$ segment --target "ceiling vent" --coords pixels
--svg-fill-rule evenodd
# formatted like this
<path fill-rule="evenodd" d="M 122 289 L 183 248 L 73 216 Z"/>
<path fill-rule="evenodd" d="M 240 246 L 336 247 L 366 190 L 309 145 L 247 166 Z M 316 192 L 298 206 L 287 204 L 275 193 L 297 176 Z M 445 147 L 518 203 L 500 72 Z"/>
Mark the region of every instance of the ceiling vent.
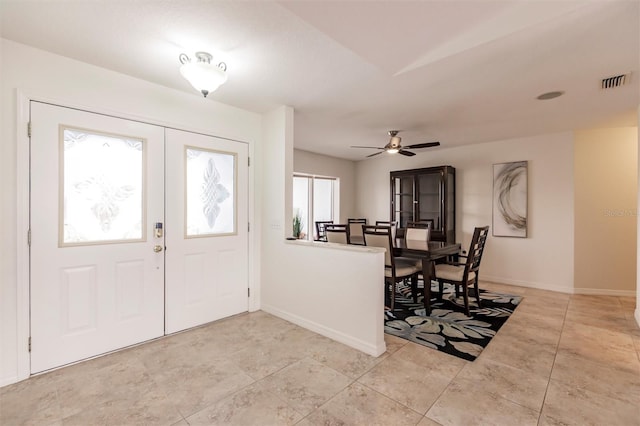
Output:
<path fill-rule="evenodd" d="M 602 79 L 601 86 L 602 89 L 609 89 L 621 86 L 625 84 L 625 83 L 628 79 L 628 74 L 622 74 L 620 75 L 614 76 Z"/>

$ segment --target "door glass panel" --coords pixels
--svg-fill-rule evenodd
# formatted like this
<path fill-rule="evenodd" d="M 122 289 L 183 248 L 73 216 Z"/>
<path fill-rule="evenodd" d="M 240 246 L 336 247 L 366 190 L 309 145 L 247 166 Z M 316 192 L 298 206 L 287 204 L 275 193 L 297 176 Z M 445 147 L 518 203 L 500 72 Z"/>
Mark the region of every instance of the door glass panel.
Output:
<path fill-rule="evenodd" d="M 236 234 L 236 198 L 235 194 L 236 168 L 236 155 L 228 153 L 185 147 L 186 169 L 186 237 L 198 237 Z"/>
<path fill-rule="evenodd" d="M 144 191 L 144 140 L 77 129 L 61 127 L 62 145 L 61 165 L 62 209 L 61 219 L 60 246 L 95 244 L 109 242 L 120 242 L 143 241 L 144 217 L 143 207 Z"/>

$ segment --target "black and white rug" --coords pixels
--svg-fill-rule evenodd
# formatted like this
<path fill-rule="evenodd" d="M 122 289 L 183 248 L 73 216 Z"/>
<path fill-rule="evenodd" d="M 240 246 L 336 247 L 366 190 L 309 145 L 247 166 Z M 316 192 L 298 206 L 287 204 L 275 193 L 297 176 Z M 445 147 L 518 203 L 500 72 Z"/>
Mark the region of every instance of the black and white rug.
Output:
<path fill-rule="evenodd" d="M 413 302 L 410 286 L 398 283 L 394 311 L 385 310 L 385 333 L 393 335 L 471 361 L 475 360 L 517 307 L 521 300 L 521 296 L 493 292 L 480 289 L 482 308 L 478 308 L 473 291 L 469 298 L 471 317 L 464 314 L 464 303 L 462 297 L 456 298 L 453 286 L 445 285 L 443 300 L 433 299 L 439 292 L 437 282 L 432 282 L 432 291 L 431 315 L 427 316 L 424 307 L 422 294 L 418 297 L 417 304 Z"/>

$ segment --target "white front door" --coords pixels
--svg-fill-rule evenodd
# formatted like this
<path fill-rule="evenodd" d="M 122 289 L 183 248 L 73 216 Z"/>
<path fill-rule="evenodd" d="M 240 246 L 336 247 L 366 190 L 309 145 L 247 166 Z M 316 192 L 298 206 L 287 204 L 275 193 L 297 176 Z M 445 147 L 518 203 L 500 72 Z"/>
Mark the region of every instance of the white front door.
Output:
<path fill-rule="evenodd" d="M 164 222 L 164 129 L 160 127 L 32 101 L 31 106 L 32 137 L 31 142 L 31 372 L 35 373 L 164 335 L 164 253 L 154 251 L 155 246 L 163 248 L 165 242 L 153 235 L 154 222 Z"/>
<path fill-rule="evenodd" d="M 166 129 L 166 140 L 167 165 L 166 172 L 166 216 L 167 220 L 166 245 L 166 332 L 171 333 L 248 310 L 248 148 L 246 144 L 208 136 L 171 129 Z"/>
<path fill-rule="evenodd" d="M 248 189 L 247 144 L 168 129 L 158 126 L 37 102 L 31 102 L 31 194 L 30 198 L 31 246 L 31 374 L 84 359 L 247 310 L 248 263 L 247 219 Z M 162 232 L 156 231 L 156 224 L 162 224 Z"/>

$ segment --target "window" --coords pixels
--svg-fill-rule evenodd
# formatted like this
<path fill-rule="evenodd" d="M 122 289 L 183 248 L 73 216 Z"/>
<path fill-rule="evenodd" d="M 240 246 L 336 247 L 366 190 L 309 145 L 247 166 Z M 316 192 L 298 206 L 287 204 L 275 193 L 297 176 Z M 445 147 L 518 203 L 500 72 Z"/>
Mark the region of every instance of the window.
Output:
<path fill-rule="evenodd" d="M 297 174 L 293 178 L 293 209 L 294 225 L 297 216 L 300 221 L 300 235 L 295 235 L 297 230 L 293 230 L 293 235 L 303 239 L 317 239 L 315 224 L 316 221 L 331 221 L 339 217 L 339 180 L 336 178 Z"/>

